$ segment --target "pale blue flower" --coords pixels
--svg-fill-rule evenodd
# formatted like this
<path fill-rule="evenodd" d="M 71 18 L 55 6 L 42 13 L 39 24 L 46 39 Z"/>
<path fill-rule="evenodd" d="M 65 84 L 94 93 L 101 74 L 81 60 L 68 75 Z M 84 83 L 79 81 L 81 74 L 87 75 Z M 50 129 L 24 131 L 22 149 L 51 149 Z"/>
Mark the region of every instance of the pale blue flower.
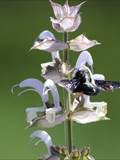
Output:
<path fill-rule="evenodd" d="M 32 49 L 36 49 L 46 51 L 52 53 L 53 53 L 59 50 L 65 50 L 63 49 L 67 48 L 67 44 L 66 43 L 59 40 L 56 40 L 55 36 L 49 31 L 46 30 L 41 33 L 40 34 L 35 41 L 31 49 L 32 51 Z"/>
<path fill-rule="evenodd" d="M 20 95 L 25 92 L 28 91 L 34 91 L 38 93 L 42 99 L 43 103 L 43 106 L 39 107 L 35 107 L 29 108 L 26 109 L 27 117 L 27 121 L 29 125 L 30 126 L 31 126 L 37 123 L 40 127 L 45 128 L 54 127 L 54 126 L 59 124 L 63 122 L 66 118 L 66 112 L 63 113 L 62 108 L 60 101 L 59 94 L 57 88 L 52 80 L 48 79 L 44 84 L 40 81 L 36 79 L 31 78 L 23 81 L 19 84 L 17 85 L 21 88 L 31 87 L 28 89 L 26 89 L 19 94 Z M 52 105 L 49 101 L 49 98 L 48 93 L 50 91 L 53 98 L 53 103 Z"/>

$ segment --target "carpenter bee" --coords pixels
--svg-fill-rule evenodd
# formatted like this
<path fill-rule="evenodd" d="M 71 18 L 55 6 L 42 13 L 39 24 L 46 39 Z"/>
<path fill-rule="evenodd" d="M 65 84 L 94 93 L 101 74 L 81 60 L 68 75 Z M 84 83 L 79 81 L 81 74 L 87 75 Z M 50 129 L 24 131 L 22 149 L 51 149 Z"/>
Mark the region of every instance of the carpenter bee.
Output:
<path fill-rule="evenodd" d="M 92 96 L 96 95 L 101 91 L 111 90 L 116 88 L 120 88 L 120 82 L 107 80 L 101 80 L 97 79 L 97 80 L 93 78 L 93 76 L 90 70 L 86 67 L 88 69 L 82 70 L 77 70 L 74 76 L 71 80 L 65 79 L 66 80 L 61 80 L 61 82 L 62 86 L 74 94 L 77 95 L 86 94 L 84 95 Z"/>

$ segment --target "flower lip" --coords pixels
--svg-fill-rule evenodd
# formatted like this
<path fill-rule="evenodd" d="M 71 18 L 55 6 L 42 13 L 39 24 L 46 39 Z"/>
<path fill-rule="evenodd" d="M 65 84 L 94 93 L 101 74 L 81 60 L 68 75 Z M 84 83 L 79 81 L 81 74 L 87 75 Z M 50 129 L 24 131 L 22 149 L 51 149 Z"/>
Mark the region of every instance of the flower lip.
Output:
<path fill-rule="evenodd" d="M 61 109 L 59 95 L 57 88 L 52 80 L 49 79 L 45 82 L 43 90 L 43 95 L 49 94 L 48 93 L 49 89 L 50 90 L 52 94 L 54 103 L 54 106 L 57 112 L 61 111 Z"/>
<path fill-rule="evenodd" d="M 41 96 L 42 100 L 44 103 L 48 101 L 48 95 L 43 95 L 43 92 L 44 84 L 40 81 L 34 78 L 29 78 L 24 80 L 17 85 L 21 88 L 31 87 L 29 88 L 31 89 L 27 89 L 20 93 L 19 95 L 20 95 L 25 92 L 31 90 L 36 92 Z"/>
<path fill-rule="evenodd" d="M 27 87 L 31 87 L 33 91 L 37 92 L 41 97 L 43 101 L 43 107 L 39 107 L 29 108 L 26 109 L 27 117 L 27 121 L 30 125 L 29 127 L 33 126 L 37 122 L 39 121 L 40 125 L 47 128 L 52 127 L 63 122 L 66 116 L 65 114 L 61 114 L 59 113 L 63 110 L 62 109 L 61 105 L 57 88 L 52 80 L 48 79 L 44 84 L 40 81 L 36 79 L 32 78 L 30 78 L 21 82 L 18 86 L 21 88 Z M 48 95 L 48 91 L 50 90 L 53 97 L 53 105 L 49 104 Z M 22 92 L 21 91 L 21 95 L 23 93 L 26 91 L 30 91 L 27 89 Z M 47 107 L 51 107 L 48 110 Z M 40 114 L 40 117 L 37 115 Z M 46 115 L 46 120 L 45 117 L 45 113 Z M 58 115 L 55 114 L 57 113 Z M 47 105 L 48 103 L 48 106 Z"/>
<path fill-rule="evenodd" d="M 91 102 L 90 100 L 90 96 L 84 95 L 82 97 L 82 104 L 80 99 L 80 101 L 77 101 L 77 103 L 73 103 L 74 106 L 72 106 L 73 115 L 72 116 L 72 120 L 77 122 L 78 123 L 87 124 L 85 123 L 90 123 L 102 120 L 108 120 L 110 119 L 106 117 L 107 111 L 107 103 L 105 102 Z M 79 110 L 78 111 L 78 107 L 83 107 Z"/>
<path fill-rule="evenodd" d="M 36 138 L 40 138 L 40 140 L 44 142 L 48 150 L 48 156 L 47 154 L 48 157 L 51 156 L 51 148 L 53 145 L 52 140 L 50 136 L 47 132 L 40 130 L 38 130 L 36 131 L 31 134 L 31 138 L 33 139 Z M 36 144 L 38 144 L 37 142 Z"/>
<path fill-rule="evenodd" d="M 40 34 L 38 37 L 38 38 L 43 40 L 46 39 L 50 39 L 51 41 L 51 39 L 55 40 L 56 39 L 52 32 L 51 32 L 47 30 L 46 30 L 41 33 Z"/>
<path fill-rule="evenodd" d="M 82 51 L 79 56 L 76 63 L 75 67 L 76 69 L 81 70 L 83 66 L 83 65 L 88 64 L 89 66 L 93 66 L 93 59 L 90 53 L 91 52 L 86 51 Z"/>
<path fill-rule="evenodd" d="M 101 74 L 93 74 L 94 81 L 95 80 L 105 80 L 105 76 Z"/>
<path fill-rule="evenodd" d="M 108 120 L 110 119 L 106 117 L 107 111 L 107 103 L 103 102 L 90 102 L 92 103 L 88 104 L 92 106 L 88 106 L 84 107 L 89 109 L 87 110 L 86 110 L 74 113 L 72 117 L 72 120 L 78 123 L 85 124 L 95 122 L 102 120 Z M 95 111 L 89 110 L 90 107 L 90 109 L 95 108 Z"/>

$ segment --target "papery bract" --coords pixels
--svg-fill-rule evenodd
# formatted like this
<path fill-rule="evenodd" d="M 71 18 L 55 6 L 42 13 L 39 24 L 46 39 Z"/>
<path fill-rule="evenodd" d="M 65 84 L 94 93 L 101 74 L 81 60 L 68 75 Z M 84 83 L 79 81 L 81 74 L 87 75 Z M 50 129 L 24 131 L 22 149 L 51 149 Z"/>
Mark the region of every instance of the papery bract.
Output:
<path fill-rule="evenodd" d="M 43 63 L 41 64 L 42 70 L 42 75 L 47 81 L 47 79 L 51 79 L 51 80 L 55 82 L 53 83 L 57 83 L 59 84 L 62 79 L 66 79 L 65 76 L 71 73 L 73 70 L 68 64 L 60 60 L 62 59 L 58 58 L 53 58 L 53 61 L 51 62 Z M 55 55 L 58 56 L 59 58 L 59 55 Z"/>
<path fill-rule="evenodd" d="M 59 83 L 60 81 L 61 80 L 65 78 L 64 75 L 64 73 L 62 71 L 62 62 L 57 59 L 56 59 L 52 62 L 50 62 L 41 64 L 42 70 L 42 76 L 46 79 L 50 79 L 54 81 L 54 83 Z"/>
<path fill-rule="evenodd" d="M 86 36 L 82 34 L 76 37 L 76 38 L 69 41 L 69 46 L 71 50 L 78 52 L 86 50 L 96 45 L 97 45 L 101 44 L 95 40 L 90 40 L 86 37 L 84 37 Z"/>

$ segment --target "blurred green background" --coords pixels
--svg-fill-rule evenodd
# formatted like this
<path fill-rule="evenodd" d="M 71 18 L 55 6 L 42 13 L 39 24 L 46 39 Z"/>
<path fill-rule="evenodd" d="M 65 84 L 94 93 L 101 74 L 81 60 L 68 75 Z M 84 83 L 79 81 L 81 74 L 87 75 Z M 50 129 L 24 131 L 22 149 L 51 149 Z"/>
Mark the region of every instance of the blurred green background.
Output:
<path fill-rule="evenodd" d="M 23 160 L 35 160 L 40 153 L 45 153 L 45 147 L 41 144 L 35 148 L 32 144 L 29 137 L 30 135 L 36 128 L 25 130 L 26 123 L 25 108 L 32 106 L 41 106 L 42 104 L 40 97 L 33 93 L 27 93 L 19 97 L 11 94 L 11 87 L 15 84 L 27 78 L 32 77 L 40 79 L 41 69 L 40 64 L 51 60 L 49 53 L 34 50 L 29 53 L 28 51 L 37 35 L 44 30 L 48 29 L 55 33 L 55 36 L 62 39 L 62 35 L 60 33 L 56 33 L 52 28 L 49 19 L 50 16 L 54 16 L 48 0 L 0 0 L 0 73 L 1 77 L 0 88 L 0 159 Z M 88 0 L 81 9 L 82 14 L 81 14 L 83 21 L 78 31 L 74 33 L 71 33 L 69 37 L 72 38 L 82 33 L 86 34 L 86 36 L 92 39 L 96 39 L 102 43 L 102 45 L 89 49 L 93 56 L 95 69 L 97 73 L 102 73 L 109 79 L 120 80 L 120 4 L 120 0 Z M 108 115 L 111 119 L 111 121 L 103 121 L 86 125 L 82 125 L 74 124 L 74 145 L 82 147 L 90 144 L 93 154 L 97 160 L 120 160 L 120 90 L 115 90 L 117 91 L 103 93 L 96 97 L 93 97 L 93 100 L 104 101 L 108 102 Z M 49 134 L 53 137 L 54 144 L 64 144 L 64 134 L 63 125 L 60 125 L 54 128 L 48 130 Z M 71 62 L 74 66 L 78 54 L 76 53 L 71 53 Z M 81 1 L 75 0 L 69 0 L 69 4 L 77 4 Z M 64 3 L 63 0 L 56 0 L 56 2 Z"/>

